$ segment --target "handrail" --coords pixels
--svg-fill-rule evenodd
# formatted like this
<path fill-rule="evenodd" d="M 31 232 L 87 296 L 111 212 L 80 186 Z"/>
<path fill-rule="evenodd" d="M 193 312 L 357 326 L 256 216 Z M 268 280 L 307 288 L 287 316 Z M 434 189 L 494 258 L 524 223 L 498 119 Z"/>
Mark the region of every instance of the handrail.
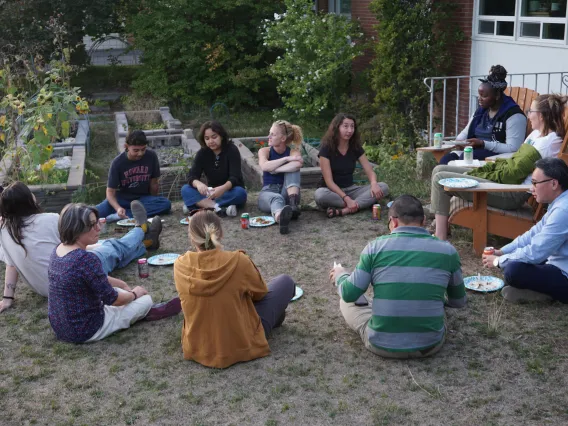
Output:
<path fill-rule="evenodd" d="M 455 92 L 455 136 L 459 133 L 460 96 L 461 82 L 465 80 L 469 85 L 468 116 L 472 116 L 472 110 L 477 104 L 477 92 L 472 89 L 474 80 L 480 78 L 485 78 L 487 75 L 462 75 L 458 76 L 446 76 L 428 77 L 423 80 L 430 94 L 429 115 L 428 138 L 429 145 L 432 145 L 434 129 L 434 116 L 435 92 L 442 90 L 442 105 L 441 116 L 442 122 L 441 129 L 445 139 L 452 139 L 452 136 L 446 136 L 446 110 L 448 91 L 448 81 L 455 81 Z M 568 71 L 559 71 L 557 72 L 531 73 L 520 73 L 508 74 L 507 79 L 509 87 L 515 86 L 526 87 L 538 92 L 539 86 L 542 88 L 544 83 L 546 90 L 541 93 L 551 93 L 551 81 L 554 92 L 568 94 Z M 436 84 L 442 81 L 442 88 L 436 90 Z M 521 79 L 520 83 L 517 82 Z"/>

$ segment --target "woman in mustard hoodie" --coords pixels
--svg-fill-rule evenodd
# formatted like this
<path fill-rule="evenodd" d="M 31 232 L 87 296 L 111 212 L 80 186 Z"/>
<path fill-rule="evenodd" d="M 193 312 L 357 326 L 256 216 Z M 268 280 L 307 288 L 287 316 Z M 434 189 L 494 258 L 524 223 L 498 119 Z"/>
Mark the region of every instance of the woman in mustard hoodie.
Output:
<path fill-rule="evenodd" d="M 184 319 L 182 334 L 182 345 L 185 359 L 193 360 L 209 367 L 225 368 L 235 363 L 267 356 L 270 352 L 266 338 L 274 328 L 280 326 L 284 320 L 285 310 L 295 291 L 295 283 L 289 275 L 276 276 L 267 286 L 258 270 L 250 258 L 242 251 L 223 251 L 220 240 L 223 236 L 220 219 L 213 211 L 201 210 L 191 217 L 189 228 L 189 238 L 196 252 L 189 251 L 177 259 L 174 265 L 174 281 L 181 300 Z"/>

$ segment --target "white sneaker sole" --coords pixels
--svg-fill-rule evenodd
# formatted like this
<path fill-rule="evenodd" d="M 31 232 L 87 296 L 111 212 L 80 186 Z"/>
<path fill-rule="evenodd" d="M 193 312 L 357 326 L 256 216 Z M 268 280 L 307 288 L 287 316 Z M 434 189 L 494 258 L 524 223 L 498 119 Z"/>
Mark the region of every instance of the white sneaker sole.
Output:
<path fill-rule="evenodd" d="M 227 207 L 226 212 L 227 216 L 235 217 L 237 214 L 237 209 L 235 205 L 229 205 L 231 206 Z"/>

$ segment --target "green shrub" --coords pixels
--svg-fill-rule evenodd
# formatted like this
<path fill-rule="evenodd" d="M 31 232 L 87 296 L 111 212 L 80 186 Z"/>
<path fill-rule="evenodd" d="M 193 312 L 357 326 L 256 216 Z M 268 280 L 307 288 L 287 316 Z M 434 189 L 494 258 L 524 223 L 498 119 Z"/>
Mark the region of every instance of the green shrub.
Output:
<path fill-rule="evenodd" d="M 218 0 L 205 3 L 200 0 L 164 3 L 160 0 L 147 0 L 136 10 L 131 12 L 126 22 L 127 31 L 133 35 L 134 47 L 143 51 L 143 64 L 133 86 L 142 93 L 190 104 L 205 105 L 221 102 L 231 105 L 253 105 L 275 99 L 274 81 L 268 76 L 266 66 L 273 61 L 262 42 L 260 27 L 264 19 L 281 10 L 282 2 L 266 0 Z"/>
<path fill-rule="evenodd" d="M 278 91 L 285 107 L 301 118 L 327 116 L 335 112 L 340 103 L 341 96 L 349 90 L 351 83 L 351 61 L 362 53 L 362 44 L 357 42 L 363 36 L 357 23 L 342 16 L 331 14 L 316 14 L 312 12 L 313 0 L 285 0 L 286 14 L 274 14 L 274 21 L 265 21 L 265 45 L 282 53 L 270 67 L 270 74 L 275 77 L 278 83 Z"/>
<path fill-rule="evenodd" d="M 376 58 L 372 63 L 371 75 L 373 88 L 376 93 L 375 102 L 379 110 L 379 120 L 381 124 L 381 140 L 388 140 L 393 137 L 405 145 L 413 148 L 421 138 L 421 132 L 427 128 L 428 110 L 430 95 L 422 80 L 427 77 L 446 75 L 452 64 L 451 46 L 455 43 L 463 40 L 463 34 L 451 20 L 451 13 L 456 7 L 450 3 L 427 0 L 372 0 L 371 9 L 376 14 L 378 38 L 374 48 Z"/>

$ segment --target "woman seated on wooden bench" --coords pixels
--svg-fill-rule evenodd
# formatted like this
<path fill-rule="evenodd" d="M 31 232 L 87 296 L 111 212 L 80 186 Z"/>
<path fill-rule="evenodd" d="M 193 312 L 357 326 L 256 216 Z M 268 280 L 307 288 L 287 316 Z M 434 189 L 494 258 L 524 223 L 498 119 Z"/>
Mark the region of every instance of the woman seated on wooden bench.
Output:
<path fill-rule="evenodd" d="M 327 214 L 328 218 L 350 214 L 369 207 L 388 194 L 389 188 L 384 182 L 378 183 L 372 166 L 368 160 L 362 147 L 355 117 L 349 114 L 340 113 L 335 116 L 323 138 L 319 154 L 322 178 L 314 195 L 316 204 L 322 208 L 327 208 Z M 359 186 L 353 183 L 353 174 L 358 161 L 361 165 L 370 182 L 371 185 Z"/>
<path fill-rule="evenodd" d="M 517 103 L 510 97 L 504 94 L 507 84 L 506 80 L 507 72 L 500 64 L 491 67 L 490 73 L 486 79 L 480 79 L 481 83 L 478 89 L 478 96 L 479 107 L 464 130 L 456 137 L 456 141 L 466 141 L 474 150 L 474 159 L 482 160 L 493 155 L 517 151 L 525 138 L 527 118 Z M 453 160 L 463 159 L 463 153 L 451 152 L 442 157 L 439 164 L 446 165 Z"/>
<path fill-rule="evenodd" d="M 532 103 L 529 112 L 529 119 L 534 130 L 526 139 L 517 152 L 509 159 L 499 159 L 480 168 L 472 170 L 463 167 L 445 166 L 438 166 L 432 171 L 431 208 L 435 213 L 435 236 L 443 240 L 447 239 L 451 196 L 457 196 L 470 202 L 474 196 L 468 192 L 445 191 L 439 180 L 447 178 L 457 178 L 466 176 L 481 182 L 488 182 L 504 184 L 530 184 L 535 162 L 541 158 L 554 157 L 559 153 L 565 131 L 563 117 L 566 98 L 558 95 L 540 95 Z M 487 199 L 487 205 L 506 210 L 515 210 L 519 208 L 527 201 L 530 196 L 529 192 L 489 192 Z"/>

